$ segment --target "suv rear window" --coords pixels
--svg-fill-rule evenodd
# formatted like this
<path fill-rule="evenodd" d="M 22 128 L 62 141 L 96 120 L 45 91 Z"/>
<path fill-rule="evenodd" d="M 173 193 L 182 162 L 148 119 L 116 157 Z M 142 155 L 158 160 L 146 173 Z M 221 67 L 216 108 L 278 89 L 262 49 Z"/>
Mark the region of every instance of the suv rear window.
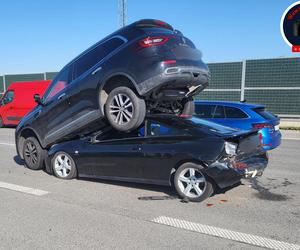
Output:
<path fill-rule="evenodd" d="M 273 114 L 270 112 L 266 110 L 264 109 L 266 108 L 254 108 L 253 110 L 257 113 L 264 118 L 268 120 L 273 120 L 278 118 Z"/>
<path fill-rule="evenodd" d="M 100 61 L 105 57 L 124 43 L 124 41 L 118 38 L 113 38 L 111 39 L 98 45 L 94 48 L 79 58 L 75 63 L 74 74 L 74 78 L 76 78 L 92 67 Z"/>
<path fill-rule="evenodd" d="M 165 22 L 158 20 L 148 19 L 145 19 L 138 21 L 136 24 L 137 27 L 147 28 L 151 28 L 155 27 L 160 28 L 164 28 L 170 30 L 174 30 L 172 26 L 169 24 Z"/>

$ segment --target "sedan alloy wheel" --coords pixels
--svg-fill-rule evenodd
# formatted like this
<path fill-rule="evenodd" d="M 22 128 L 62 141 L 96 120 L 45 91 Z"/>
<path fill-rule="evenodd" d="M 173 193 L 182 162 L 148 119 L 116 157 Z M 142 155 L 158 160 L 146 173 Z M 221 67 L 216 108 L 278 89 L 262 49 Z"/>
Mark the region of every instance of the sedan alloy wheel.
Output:
<path fill-rule="evenodd" d="M 177 170 L 174 177 L 174 185 L 176 190 L 180 197 L 192 201 L 199 202 L 204 200 L 210 196 L 213 192 L 213 186 L 209 178 L 205 174 L 205 169 L 200 165 L 194 163 L 188 162 L 181 165 Z"/>
<path fill-rule="evenodd" d="M 71 179 L 76 177 L 77 173 L 77 171 L 76 166 L 74 161 L 70 155 L 64 152 L 59 152 L 57 153 L 56 153 L 52 160 L 52 165 L 53 171 L 56 177 L 64 179 Z"/>

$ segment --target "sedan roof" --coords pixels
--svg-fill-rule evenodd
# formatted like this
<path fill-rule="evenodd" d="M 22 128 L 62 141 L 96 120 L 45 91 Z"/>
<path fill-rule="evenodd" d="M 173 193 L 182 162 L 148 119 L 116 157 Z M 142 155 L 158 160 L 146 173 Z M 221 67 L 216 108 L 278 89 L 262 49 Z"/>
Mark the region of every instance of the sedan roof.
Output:
<path fill-rule="evenodd" d="M 243 108 L 243 107 L 250 108 L 263 108 L 266 106 L 259 104 L 255 104 L 243 102 L 231 101 L 219 101 L 201 100 L 197 100 L 196 99 L 195 104 L 205 104 L 216 105 L 229 106 Z"/>

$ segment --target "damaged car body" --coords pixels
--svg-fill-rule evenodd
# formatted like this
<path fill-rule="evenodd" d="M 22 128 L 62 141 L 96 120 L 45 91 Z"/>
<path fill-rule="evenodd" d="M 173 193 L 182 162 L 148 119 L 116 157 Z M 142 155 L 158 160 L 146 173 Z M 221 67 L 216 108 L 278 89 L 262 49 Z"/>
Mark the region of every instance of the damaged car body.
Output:
<path fill-rule="evenodd" d="M 24 158 L 24 153 L 29 154 L 33 147 L 38 154 L 34 162 L 25 162 L 30 168 L 39 169 L 43 167 L 43 162 L 46 151 L 54 144 L 88 134 L 109 125 L 118 131 L 129 132 L 139 127 L 144 121 L 146 114 L 192 114 L 194 110 L 193 97 L 208 85 L 209 73 L 207 65 L 203 62 L 201 53 L 189 39 L 170 25 L 159 20 L 145 19 L 126 26 L 109 35 L 85 51 L 65 66 L 53 80 L 43 97 L 35 95 L 35 99 L 38 104 L 27 116 L 23 118 L 16 130 L 16 146 L 19 157 Z"/>
<path fill-rule="evenodd" d="M 247 131 L 241 131 L 196 118 L 180 118 L 173 115 L 153 115 L 147 117 L 144 124 L 130 133 L 122 133 L 109 127 L 87 137 L 57 144 L 51 147 L 48 154 L 46 168 L 47 172 L 63 179 L 82 178 L 95 178 L 131 182 L 135 182 L 174 186 L 179 196 L 192 201 L 202 201 L 212 194 L 216 186 L 223 188 L 228 187 L 240 182 L 241 178 L 249 178 L 262 175 L 268 163 L 267 155 L 260 145 L 260 140 L 257 130 Z"/>

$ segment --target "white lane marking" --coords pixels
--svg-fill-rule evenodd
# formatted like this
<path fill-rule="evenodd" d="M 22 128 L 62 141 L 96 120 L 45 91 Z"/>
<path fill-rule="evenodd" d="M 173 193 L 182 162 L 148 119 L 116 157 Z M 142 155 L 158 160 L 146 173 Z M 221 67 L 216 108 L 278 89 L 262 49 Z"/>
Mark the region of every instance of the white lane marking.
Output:
<path fill-rule="evenodd" d="M 300 140 L 300 138 L 281 138 L 284 140 Z"/>
<path fill-rule="evenodd" d="M 48 191 L 40 190 L 41 189 L 36 189 L 28 187 L 21 186 L 9 183 L 4 182 L 0 182 L 0 188 L 2 188 L 10 190 L 16 191 L 33 195 L 37 196 L 41 196 L 45 195 L 49 193 Z"/>
<path fill-rule="evenodd" d="M 168 217 L 164 216 L 159 217 L 155 218 L 151 221 L 156 223 L 170 226 L 200 233 L 208 235 L 222 238 L 244 243 L 256 246 L 263 247 L 271 249 L 298 250 L 300 249 L 300 245 L 292 244 L 263 237 L 229 230 L 220 228 L 182 220 Z"/>
<path fill-rule="evenodd" d="M 0 145 L 11 146 L 15 146 L 15 144 L 14 143 L 10 143 L 0 142 Z"/>

